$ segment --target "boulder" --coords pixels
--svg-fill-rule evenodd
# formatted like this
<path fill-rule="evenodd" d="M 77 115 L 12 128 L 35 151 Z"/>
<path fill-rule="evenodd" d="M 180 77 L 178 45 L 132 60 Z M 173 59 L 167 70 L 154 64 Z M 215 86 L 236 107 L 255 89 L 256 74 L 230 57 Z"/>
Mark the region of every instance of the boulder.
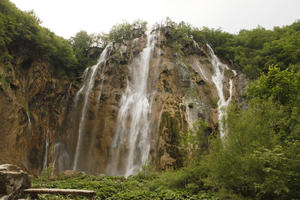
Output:
<path fill-rule="evenodd" d="M 6 200 L 15 199 L 22 197 L 22 191 L 25 189 L 30 187 L 30 182 L 28 174 L 15 165 L 7 164 L 2 164 L 4 165 L 0 165 L 0 199 Z"/>

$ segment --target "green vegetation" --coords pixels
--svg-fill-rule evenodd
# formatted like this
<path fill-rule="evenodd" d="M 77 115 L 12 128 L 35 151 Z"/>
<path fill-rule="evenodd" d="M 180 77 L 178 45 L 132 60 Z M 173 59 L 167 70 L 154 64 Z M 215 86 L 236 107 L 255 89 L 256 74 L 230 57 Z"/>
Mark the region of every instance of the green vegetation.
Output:
<path fill-rule="evenodd" d="M 229 131 L 224 141 L 215 140 L 210 153 L 207 157 L 208 168 L 208 183 L 215 185 L 216 188 L 230 191 L 236 194 L 257 199 L 297 199 L 300 194 L 298 189 L 300 182 L 300 176 L 298 167 L 300 163 L 300 143 L 299 139 L 300 131 L 300 103 L 299 99 L 300 95 L 300 73 L 295 71 L 290 67 L 285 70 L 281 71 L 277 68 L 271 67 L 267 75 L 262 75 L 256 82 L 251 85 L 248 92 L 249 96 L 249 108 L 245 111 L 232 107 L 229 113 L 227 122 Z"/>
<path fill-rule="evenodd" d="M 300 150 L 300 80 L 300 55 L 299 47 L 300 21 L 295 22 L 291 25 L 280 28 L 276 27 L 272 30 L 267 30 L 261 27 L 248 31 L 243 29 L 239 34 L 234 35 L 218 30 L 205 28 L 200 29 L 194 28 L 183 22 L 178 24 L 168 21 L 162 29 L 170 41 L 168 45 L 173 48 L 175 43 L 186 56 L 187 48 L 191 48 L 191 38 L 204 47 L 206 42 L 213 46 L 218 56 L 229 62 L 255 80 L 248 89 L 248 110 L 240 110 L 237 105 L 230 108 L 227 121 L 228 133 L 222 141 L 219 137 L 208 137 L 209 153 L 205 155 L 206 149 L 198 150 L 198 156 L 193 153 L 195 162 L 193 166 L 179 171 L 175 182 L 187 191 L 191 192 L 193 188 L 198 191 L 204 190 L 214 191 L 216 195 L 222 199 L 298 199 L 300 195 L 298 188 L 300 184 L 300 176 L 299 172 L 300 160 L 299 154 Z M 206 144 L 205 130 L 202 126 L 196 125 L 193 136 L 192 143 L 201 144 Z M 178 175 L 185 174 L 185 176 Z"/>
<path fill-rule="evenodd" d="M 192 144 L 198 143 L 197 147 L 206 143 L 206 139 L 209 139 L 209 152 L 207 155 L 205 148 L 199 151 L 193 151 L 195 160 L 194 165 L 190 167 L 177 172 L 176 179 L 177 185 L 189 192 L 195 191 L 214 191 L 217 196 L 222 199 L 298 199 L 300 195 L 299 191 L 300 181 L 299 167 L 300 165 L 300 125 L 300 73 L 295 66 L 291 66 L 286 69 L 281 71 L 279 68 L 271 67 L 266 75 L 262 75 L 258 80 L 251 84 L 248 91 L 248 99 L 249 105 L 248 110 L 241 110 L 236 106 L 232 106 L 228 114 L 228 120 L 226 121 L 228 128 L 228 133 L 222 141 L 219 137 L 204 137 L 207 132 L 204 122 L 198 122 L 192 131 Z"/>
<path fill-rule="evenodd" d="M 80 76 L 86 67 L 96 64 L 96 61 L 100 53 L 99 51 L 102 46 L 104 46 L 101 35 L 91 34 L 90 36 L 88 33 L 84 31 L 80 31 L 73 37 L 71 37 L 69 41 L 72 47 L 75 56 L 77 60 L 77 62 L 75 65 L 75 69 L 77 76 Z M 93 49 L 94 49 L 96 53 L 91 53 L 92 48 Z M 92 55 L 95 54 L 97 55 Z"/>
<path fill-rule="evenodd" d="M 0 62 L 8 66 L 12 66 L 16 62 L 15 60 L 21 57 L 24 61 L 21 64 L 22 68 L 27 69 L 35 61 L 43 61 L 51 63 L 55 68 L 65 70 L 68 75 L 72 78 L 81 75 L 82 71 L 88 66 L 96 62 L 96 58 L 92 57 L 89 57 L 88 52 L 89 48 L 102 46 L 102 38 L 97 35 L 88 35 L 86 32 L 82 31 L 77 34 L 69 40 L 63 38 L 56 35 L 46 28 L 40 26 L 41 21 L 38 18 L 33 11 L 25 12 L 21 11 L 12 3 L 8 0 L 4 0 L 0 2 Z"/>
<path fill-rule="evenodd" d="M 210 29 L 206 27 L 200 28 L 196 28 L 184 22 L 176 23 L 168 19 L 167 19 L 160 29 L 165 34 L 168 39 L 168 44 L 178 55 L 189 55 L 189 53 L 194 52 L 195 54 L 195 49 L 191 51 L 191 48 L 194 48 L 193 40 L 199 44 L 199 46 L 205 47 L 206 43 L 210 44 L 213 48 L 218 56 L 230 63 L 237 69 L 241 70 L 251 78 L 258 78 L 262 72 L 267 73 L 270 65 L 276 65 L 282 70 L 286 69 L 290 64 L 300 65 L 300 52 L 299 48 L 300 44 L 300 21 L 297 21 L 291 25 L 282 27 L 276 27 L 272 30 L 267 30 L 261 27 L 251 30 L 241 30 L 237 35 L 224 32 L 220 29 Z"/>
<path fill-rule="evenodd" d="M 300 64 L 300 53 L 299 49 L 300 39 L 300 31 L 299 29 L 300 21 L 297 21 L 289 26 L 281 27 L 283 28 L 276 27 L 272 30 L 267 30 L 261 27 L 251 30 L 243 30 L 237 35 L 232 35 L 222 43 L 214 45 L 217 54 L 223 58 L 232 61 L 236 66 L 236 67 L 244 72 L 249 76 L 256 79 L 260 74 L 260 72 L 266 73 L 270 65 L 277 65 L 282 70 L 287 68 L 291 64 Z M 226 37 L 227 33 L 219 33 L 219 37 Z"/>
<path fill-rule="evenodd" d="M 24 68 L 30 65 L 33 60 L 44 59 L 54 64 L 54 66 L 72 70 L 76 61 L 76 60 L 71 47 L 68 41 L 56 35 L 45 28 L 39 26 L 40 21 L 32 11 L 28 12 L 23 12 L 17 9 L 14 4 L 11 3 L 7 0 L 0 1 L 0 50 L 1 54 L 0 61 L 3 63 L 11 63 L 15 57 L 23 55 L 26 56 L 24 64 Z"/>
<path fill-rule="evenodd" d="M 184 155 L 183 151 L 180 147 L 181 137 L 179 126 L 179 121 L 178 123 L 177 117 L 171 116 L 171 114 L 167 112 L 163 112 L 162 115 L 160 125 L 159 132 L 161 136 L 168 144 L 166 150 L 169 155 L 173 158 L 177 158 L 172 167 L 177 168 L 182 167 L 183 165 L 183 161 L 182 159 Z"/>
<path fill-rule="evenodd" d="M 128 41 L 139 37 L 143 35 L 145 32 L 147 28 L 147 22 L 138 20 L 139 21 L 136 21 L 131 24 L 127 22 L 113 26 L 108 35 L 104 36 L 108 39 L 107 40 L 111 42 L 124 44 L 125 41 Z"/>
<path fill-rule="evenodd" d="M 153 200 L 157 199 L 174 200 L 182 200 L 187 199 L 196 200 L 214 200 L 218 199 L 208 192 L 200 192 L 196 194 L 180 189 L 172 188 L 169 187 L 170 182 L 165 182 L 170 180 L 168 176 L 175 174 L 170 172 L 168 175 L 164 174 L 163 176 L 157 175 L 142 175 L 132 176 L 128 178 L 120 177 L 97 177 L 85 175 L 64 176 L 62 175 L 56 178 L 49 178 L 32 179 L 33 186 L 39 188 L 44 187 L 82 189 L 94 190 L 97 193 L 95 199 L 120 200 L 118 199 L 137 200 L 142 200 L 146 199 Z M 63 196 L 47 195 L 38 195 L 43 199 L 64 199 L 67 198 Z M 83 199 L 83 197 L 74 197 L 72 198 L 79 199 Z"/>

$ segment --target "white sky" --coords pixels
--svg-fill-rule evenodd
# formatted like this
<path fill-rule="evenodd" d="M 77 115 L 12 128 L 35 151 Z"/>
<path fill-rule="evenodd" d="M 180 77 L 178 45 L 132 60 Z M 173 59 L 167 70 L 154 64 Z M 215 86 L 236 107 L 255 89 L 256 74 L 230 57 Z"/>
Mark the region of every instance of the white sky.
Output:
<path fill-rule="evenodd" d="M 34 10 L 35 12 L 42 21 L 42 25 L 59 35 L 68 38 L 74 35 L 81 30 L 85 30 L 89 33 L 95 33 L 108 32 L 112 26 L 125 20 L 129 22 L 139 19 L 145 20 L 151 25 L 156 22 L 160 22 L 168 17 L 177 22 L 183 21 L 187 22 L 196 27 L 206 26 L 212 28 L 221 28 L 225 31 L 233 33 L 237 33 L 240 29 L 251 29 L 260 25 L 266 28 L 270 29 L 274 26 L 288 25 L 300 18 L 300 0 L 146 0 L 51 0 L 11 0 L 20 10 Z"/>

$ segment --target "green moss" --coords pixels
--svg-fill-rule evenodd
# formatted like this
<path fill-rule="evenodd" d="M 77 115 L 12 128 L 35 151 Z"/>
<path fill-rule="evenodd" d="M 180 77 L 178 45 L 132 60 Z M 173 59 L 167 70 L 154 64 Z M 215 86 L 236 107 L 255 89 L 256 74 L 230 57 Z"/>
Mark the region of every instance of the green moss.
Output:
<path fill-rule="evenodd" d="M 172 117 L 168 112 L 163 112 L 162 117 L 162 119 L 160 125 L 160 134 L 167 143 L 166 148 L 167 153 L 173 158 L 176 160 L 175 168 L 184 166 L 183 165 L 183 153 L 180 148 L 181 144 L 180 145 L 181 139 L 180 132 L 179 123 L 176 117 Z"/>
<path fill-rule="evenodd" d="M 218 100 L 220 99 L 216 98 L 212 98 L 211 100 L 211 104 L 213 108 L 217 108 L 218 106 Z"/>
<path fill-rule="evenodd" d="M 209 95 L 211 93 L 210 89 L 206 88 L 204 88 L 204 94 Z"/>
<path fill-rule="evenodd" d="M 165 126 L 166 128 L 164 134 L 163 133 L 164 139 L 168 140 L 171 144 L 178 144 L 177 141 L 177 140 L 179 136 L 179 131 L 177 119 L 171 116 L 170 115 L 168 112 L 164 112 L 162 115 L 162 118 L 160 126 L 162 132 L 162 130 Z"/>

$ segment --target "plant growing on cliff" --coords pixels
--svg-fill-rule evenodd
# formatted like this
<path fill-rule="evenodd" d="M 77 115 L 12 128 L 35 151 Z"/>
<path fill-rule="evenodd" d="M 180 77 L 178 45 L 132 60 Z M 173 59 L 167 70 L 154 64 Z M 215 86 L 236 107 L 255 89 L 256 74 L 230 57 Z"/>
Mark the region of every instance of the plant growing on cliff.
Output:
<path fill-rule="evenodd" d="M 101 36 L 94 34 L 89 34 L 85 31 L 79 31 L 75 36 L 70 38 L 69 40 L 73 49 L 73 51 L 78 62 L 77 63 L 76 70 L 79 76 L 82 73 L 85 68 L 94 64 L 96 64 L 96 60 L 99 55 L 96 55 L 96 57 L 91 57 L 93 56 L 89 55 L 89 51 L 94 48 L 94 49 L 98 50 L 99 54 L 100 49 L 103 42 Z"/>
<path fill-rule="evenodd" d="M 207 121 L 206 123 L 203 119 L 199 119 L 199 120 L 194 122 L 193 125 L 188 131 L 187 135 L 183 138 L 185 146 L 190 155 L 189 155 L 185 158 L 190 162 L 192 157 L 193 158 L 195 162 L 199 157 L 200 155 L 205 154 L 207 153 L 208 149 L 208 140 L 210 132 L 209 133 Z"/>
<path fill-rule="evenodd" d="M 123 44 L 125 41 L 131 40 L 135 38 L 137 38 L 143 35 L 145 32 L 147 28 L 147 22 L 139 20 L 137 20 L 131 24 L 127 22 L 113 26 L 110 31 L 108 35 L 108 40 L 112 42 L 119 43 Z"/>
<path fill-rule="evenodd" d="M 272 31 L 259 26 L 252 30 L 242 30 L 237 34 L 232 34 L 225 32 L 220 29 L 210 29 L 206 27 L 198 28 L 183 22 L 177 23 L 173 22 L 171 19 L 167 18 L 160 28 L 161 32 L 165 34 L 167 38 L 167 45 L 179 52 L 180 50 L 188 55 L 189 50 L 193 45 L 193 40 L 205 49 L 207 43 L 213 47 L 217 56 L 229 62 L 234 67 L 242 71 L 250 77 L 250 78 L 255 79 L 259 77 L 261 72 L 267 73 L 269 65 L 277 65 L 282 70 L 287 68 L 291 64 L 296 65 L 300 63 L 300 55 L 298 50 L 297 50 L 300 44 L 300 37 L 299 20 L 288 26 L 281 27 L 274 27 Z"/>

